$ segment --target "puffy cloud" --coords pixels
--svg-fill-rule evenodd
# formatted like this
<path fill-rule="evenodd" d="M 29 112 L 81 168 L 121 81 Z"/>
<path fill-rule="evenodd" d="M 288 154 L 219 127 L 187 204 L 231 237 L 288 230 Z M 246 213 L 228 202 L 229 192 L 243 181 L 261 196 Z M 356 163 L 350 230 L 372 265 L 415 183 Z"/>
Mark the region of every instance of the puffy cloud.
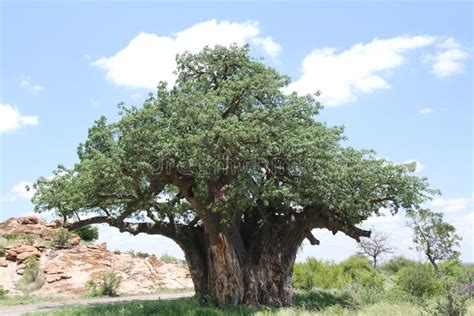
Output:
<path fill-rule="evenodd" d="M 38 124 L 39 120 L 36 115 L 30 116 L 25 116 L 20 113 L 17 108 L 8 104 L 0 104 L 0 134 L 2 134 L 28 125 L 33 126 Z"/>
<path fill-rule="evenodd" d="M 424 60 L 432 65 L 432 71 L 437 77 L 442 78 L 451 76 L 457 74 L 462 73 L 464 69 L 464 62 L 469 56 L 468 54 L 454 38 L 448 38 L 442 42 L 438 44 L 438 51 L 436 54 L 426 55 Z"/>
<path fill-rule="evenodd" d="M 301 76 L 288 87 L 285 91 L 289 93 L 295 91 L 300 94 L 312 94 L 319 90 L 322 94 L 320 98 L 323 103 L 328 106 L 336 106 L 356 101 L 359 94 L 368 94 L 381 89 L 387 89 L 391 87 L 387 79 L 392 71 L 404 64 L 409 53 L 423 48 L 434 47 L 439 51 L 436 55 L 424 57 L 424 60 L 433 63 L 433 72 L 440 77 L 457 73 L 462 67 L 462 61 L 468 56 L 453 39 L 444 40 L 439 37 L 424 36 L 402 36 L 386 39 L 375 39 L 368 43 L 359 43 L 343 51 L 338 51 L 334 48 L 327 47 L 314 50 L 304 58 L 301 70 Z"/>
<path fill-rule="evenodd" d="M 431 108 L 423 108 L 419 110 L 418 113 L 422 115 L 430 114 L 434 112 L 435 111 Z"/>
<path fill-rule="evenodd" d="M 20 87 L 24 88 L 36 93 L 36 92 L 40 92 L 44 90 L 45 89 L 43 85 L 37 84 L 32 83 L 31 78 L 30 76 L 24 76 L 22 80 L 20 82 Z"/>
<path fill-rule="evenodd" d="M 260 38 L 261 37 L 256 37 L 252 39 L 252 43 L 253 43 L 257 46 L 261 46 L 266 53 L 272 57 L 275 57 L 280 53 L 281 49 L 281 45 L 273 41 L 274 40 L 270 37 Z"/>
<path fill-rule="evenodd" d="M 465 198 L 459 197 L 461 198 L 437 198 L 432 201 L 431 204 L 432 207 L 437 210 L 448 213 L 453 212 L 459 212 L 467 210 L 468 208 L 471 204 L 473 199 L 470 197 Z"/>
<path fill-rule="evenodd" d="M 15 201 L 23 199 L 30 200 L 34 194 L 34 190 L 32 189 L 28 190 L 27 191 L 26 186 L 30 186 L 31 188 L 32 183 L 27 181 L 20 181 L 12 186 L 9 193 L 5 196 L 1 198 L 0 197 L 0 201 L 5 202 L 15 202 Z"/>
<path fill-rule="evenodd" d="M 175 59 L 176 54 L 188 51 L 195 53 L 200 51 L 206 46 L 212 47 L 216 45 L 230 46 L 232 44 L 242 45 L 248 43 L 260 48 L 267 54 L 273 57 L 277 55 L 281 49 L 280 45 L 274 42 L 271 37 L 261 37 L 258 23 L 250 21 L 241 23 L 234 22 L 210 20 L 202 23 L 196 24 L 189 28 L 177 33 L 173 36 L 164 36 L 142 32 L 129 42 L 127 46 L 111 57 L 102 57 L 91 64 L 106 70 L 106 78 L 119 85 L 138 88 L 154 89 L 161 80 L 173 84 L 175 80 L 174 70 L 176 66 Z"/>

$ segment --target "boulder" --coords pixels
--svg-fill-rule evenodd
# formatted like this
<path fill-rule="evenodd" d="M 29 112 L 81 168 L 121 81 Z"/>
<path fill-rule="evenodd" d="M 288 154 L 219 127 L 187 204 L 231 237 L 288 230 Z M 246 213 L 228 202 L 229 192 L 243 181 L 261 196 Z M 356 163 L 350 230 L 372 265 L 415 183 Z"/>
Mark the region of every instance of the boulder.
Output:
<path fill-rule="evenodd" d="M 25 217 L 20 217 L 18 220 L 18 221 L 21 225 L 34 224 L 38 224 L 40 220 L 39 219 L 38 217 L 34 216 L 27 216 Z"/>
<path fill-rule="evenodd" d="M 16 261 L 17 253 L 14 249 L 6 249 L 5 252 L 6 260 Z"/>
<path fill-rule="evenodd" d="M 0 267 L 7 267 L 8 265 L 8 263 L 6 257 L 0 257 Z"/>
<path fill-rule="evenodd" d="M 31 256 L 33 256 L 40 257 L 41 255 L 39 251 L 37 250 L 29 252 L 24 252 L 17 254 L 16 259 L 16 260 L 21 262 L 25 260 Z"/>
<path fill-rule="evenodd" d="M 62 226 L 62 225 L 61 221 L 57 220 L 55 220 L 51 222 L 46 224 L 45 226 L 49 228 L 58 228 Z"/>
<path fill-rule="evenodd" d="M 66 279 L 69 279 L 73 276 L 66 274 L 48 274 L 46 277 L 46 282 L 51 283 Z"/>
<path fill-rule="evenodd" d="M 64 270 L 68 267 L 55 263 L 50 262 L 45 266 L 44 271 L 47 274 L 59 274 L 64 273 Z"/>
<path fill-rule="evenodd" d="M 155 268 L 157 268 L 163 265 L 164 263 L 160 260 L 153 254 L 147 258 L 148 262 Z"/>
<path fill-rule="evenodd" d="M 81 238 L 79 236 L 75 235 L 73 236 L 68 239 L 68 243 L 72 246 L 76 246 L 80 244 Z"/>
<path fill-rule="evenodd" d="M 35 246 L 29 245 L 20 245 L 13 249 L 19 254 L 25 252 L 33 252 L 38 250 Z"/>

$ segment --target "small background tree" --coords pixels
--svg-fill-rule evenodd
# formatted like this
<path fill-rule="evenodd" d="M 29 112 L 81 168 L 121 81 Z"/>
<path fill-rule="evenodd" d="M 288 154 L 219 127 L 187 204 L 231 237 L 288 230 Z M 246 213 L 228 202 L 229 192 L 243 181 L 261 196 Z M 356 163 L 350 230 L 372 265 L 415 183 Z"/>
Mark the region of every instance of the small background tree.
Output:
<path fill-rule="evenodd" d="M 372 231 L 371 237 L 367 238 L 363 238 L 358 245 L 359 250 L 359 254 L 369 257 L 372 261 L 374 269 L 377 268 L 378 259 L 385 254 L 393 253 L 393 248 L 388 245 L 389 241 L 389 236 L 390 235 L 375 231 Z"/>
<path fill-rule="evenodd" d="M 438 212 L 433 212 L 426 209 L 422 209 L 417 212 L 408 212 L 408 226 L 413 229 L 414 233 L 413 240 L 416 249 L 424 254 L 435 270 L 439 274 L 438 262 L 442 260 L 449 260 L 458 258 L 460 254 L 456 249 L 458 248 L 461 240 L 460 236 L 456 234 L 456 228 L 452 225 L 443 221 L 443 214 Z"/>
<path fill-rule="evenodd" d="M 25 267 L 21 278 L 17 286 L 18 289 L 26 293 L 28 293 L 39 289 L 45 284 L 45 279 L 44 275 L 39 266 L 39 263 L 36 256 L 32 255 L 26 259 L 25 263 Z"/>

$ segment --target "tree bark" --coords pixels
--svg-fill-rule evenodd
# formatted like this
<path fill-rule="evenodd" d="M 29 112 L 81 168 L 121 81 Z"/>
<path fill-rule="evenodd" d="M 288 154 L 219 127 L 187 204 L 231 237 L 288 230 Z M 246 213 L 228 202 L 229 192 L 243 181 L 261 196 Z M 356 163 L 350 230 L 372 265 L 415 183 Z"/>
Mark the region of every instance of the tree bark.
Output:
<path fill-rule="evenodd" d="M 312 228 L 326 228 L 334 233 L 340 231 L 357 240 L 362 236 L 370 236 L 370 232 L 362 230 L 344 222 L 337 218 L 330 218 L 331 213 L 320 208 L 310 207 L 307 211 L 291 212 L 284 215 L 272 209 L 250 209 L 243 213 L 236 212 L 231 217 L 218 213 L 208 212 L 187 224 L 161 221 L 150 214 L 151 222 L 126 222 L 122 219 L 115 219 L 108 216 L 97 216 L 66 225 L 67 228 L 72 229 L 89 224 L 105 223 L 136 235 L 140 233 L 159 234 L 174 240 L 184 252 L 198 300 L 203 304 L 213 303 L 222 306 L 243 304 L 248 305 L 287 306 L 292 304 L 292 273 L 297 251 L 303 240 L 307 238 L 314 244 L 318 244 L 318 240 L 310 234 Z"/>
<path fill-rule="evenodd" d="M 196 234 L 187 238 L 178 238 L 177 242 L 184 251 L 198 298 L 204 304 L 212 302 L 220 306 L 245 304 L 250 305 L 285 306 L 292 305 L 292 290 L 291 285 L 293 265 L 295 261 L 297 250 L 304 237 L 302 232 L 292 237 L 290 231 L 282 226 L 273 226 L 269 224 L 261 224 L 252 230 L 248 227 L 238 227 L 241 225 L 229 225 L 221 223 L 222 219 L 219 215 L 207 214 L 203 219 L 205 229 L 202 235 Z M 254 220 L 251 225 L 258 223 Z"/>

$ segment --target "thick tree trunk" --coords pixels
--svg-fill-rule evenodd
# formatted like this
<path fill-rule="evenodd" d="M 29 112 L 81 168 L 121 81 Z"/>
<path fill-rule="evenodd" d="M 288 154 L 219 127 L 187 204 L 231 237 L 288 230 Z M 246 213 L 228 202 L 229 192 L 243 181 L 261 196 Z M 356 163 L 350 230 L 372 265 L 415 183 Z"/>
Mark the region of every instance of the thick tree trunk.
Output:
<path fill-rule="evenodd" d="M 236 305 L 244 304 L 249 305 L 285 306 L 292 304 L 292 290 L 291 285 L 293 264 L 295 260 L 298 247 L 302 241 L 302 237 L 289 236 L 287 232 L 272 226 L 264 226 L 252 231 L 251 235 L 244 236 L 243 231 L 248 232 L 248 228 L 240 229 L 239 225 L 224 225 L 220 223 L 221 218 L 211 214 L 203 220 L 207 228 L 200 234 L 194 234 L 178 242 L 185 253 L 196 293 L 201 303 L 205 304 L 211 301 L 219 306 Z"/>

